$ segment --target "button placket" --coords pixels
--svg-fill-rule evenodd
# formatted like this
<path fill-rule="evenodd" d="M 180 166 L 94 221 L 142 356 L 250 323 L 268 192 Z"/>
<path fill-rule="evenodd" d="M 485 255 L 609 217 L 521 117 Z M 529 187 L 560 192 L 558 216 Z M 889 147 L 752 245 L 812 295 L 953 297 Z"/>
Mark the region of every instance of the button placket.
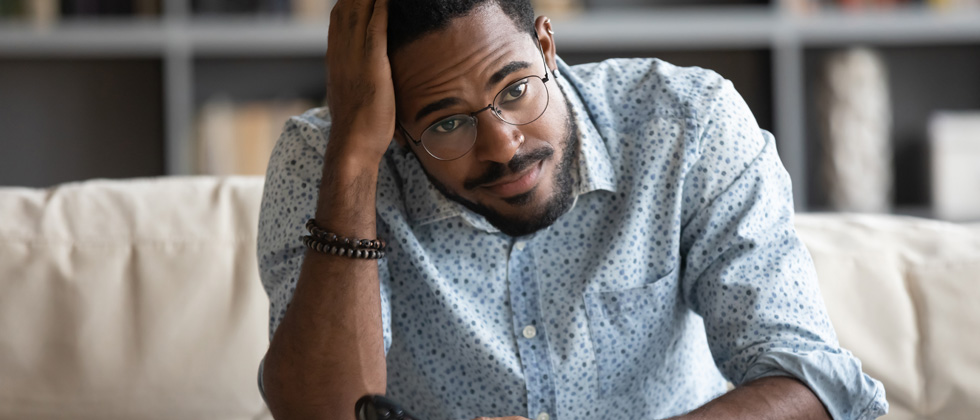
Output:
<path fill-rule="evenodd" d="M 526 383 L 528 417 L 537 419 L 539 414 L 546 414 L 553 409 L 555 398 L 554 371 L 549 355 L 547 342 L 545 336 L 546 330 L 538 330 L 544 321 L 539 303 L 539 292 L 536 279 L 534 256 L 526 241 L 516 241 L 512 247 L 508 267 L 508 278 L 514 330 L 517 338 L 517 345 Z"/>

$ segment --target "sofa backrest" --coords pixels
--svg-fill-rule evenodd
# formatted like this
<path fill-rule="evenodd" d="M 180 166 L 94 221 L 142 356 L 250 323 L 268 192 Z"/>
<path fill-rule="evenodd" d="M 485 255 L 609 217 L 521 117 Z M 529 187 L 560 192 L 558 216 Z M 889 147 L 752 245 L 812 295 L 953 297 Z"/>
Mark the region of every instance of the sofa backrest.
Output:
<path fill-rule="evenodd" d="M 262 178 L 164 178 L 123 181 L 94 181 L 64 185 L 48 190 L 9 188 L 0 189 L 0 419 L 250 419 L 271 418 L 256 388 L 257 365 L 267 346 L 268 301 L 258 278 L 255 243 Z"/>
<path fill-rule="evenodd" d="M 255 243 L 262 179 L 195 177 L 83 182 L 46 189 L 0 188 L 0 419 L 271 419 L 256 387 L 257 364 L 268 346 L 268 302 L 257 275 Z M 884 382 L 892 409 L 886 419 L 975 419 L 980 407 L 980 227 L 888 216 L 798 215 L 797 227 L 813 256 L 829 312 L 843 346 L 863 360 L 865 371 Z"/>
<path fill-rule="evenodd" d="M 867 373 L 883 382 L 890 405 L 889 419 L 923 419 L 968 420 L 980 418 L 980 226 L 959 225 L 907 217 L 821 214 L 797 216 L 796 226 L 814 259 L 826 305 L 841 344 L 860 358 Z"/>

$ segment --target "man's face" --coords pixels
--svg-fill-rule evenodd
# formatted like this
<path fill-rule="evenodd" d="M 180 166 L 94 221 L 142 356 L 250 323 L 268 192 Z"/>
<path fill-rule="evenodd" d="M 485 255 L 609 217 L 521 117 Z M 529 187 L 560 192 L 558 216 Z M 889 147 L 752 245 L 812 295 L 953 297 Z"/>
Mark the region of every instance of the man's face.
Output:
<path fill-rule="evenodd" d="M 488 110 L 479 113 L 476 140 L 471 150 L 460 158 L 440 161 L 396 130 L 397 141 L 415 153 L 433 184 L 444 194 L 482 215 L 504 233 L 514 236 L 529 234 L 553 223 L 571 204 L 571 171 L 576 157 L 577 135 L 566 101 L 552 75 L 547 75 L 551 80 L 544 84 L 551 99 L 544 113 L 534 122 L 518 126 L 501 121 Z M 474 9 L 469 15 L 455 19 L 447 29 L 431 33 L 400 49 L 391 59 L 399 122 L 414 139 L 419 140 L 423 132 L 434 123 L 454 114 L 468 114 L 486 107 L 502 89 L 521 79 L 531 76 L 545 77 L 545 65 L 542 61 L 542 49 L 549 68 L 555 68 L 553 40 L 539 18 L 538 30 L 541 51 L 533 38 L 516 27 L 508 16 L 492 3 Z"/>

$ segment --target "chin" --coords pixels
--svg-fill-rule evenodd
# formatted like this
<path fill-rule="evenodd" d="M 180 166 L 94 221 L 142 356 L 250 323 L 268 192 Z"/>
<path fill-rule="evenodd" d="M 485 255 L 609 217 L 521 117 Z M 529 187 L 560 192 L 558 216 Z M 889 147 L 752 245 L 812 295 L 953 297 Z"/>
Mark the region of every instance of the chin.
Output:
<path fill-rule="evenodd" d="M 536 186 L 526 192 L 502 199 L 502 201 L 508 205 L 508 207 L 514 208 L 519 212 L 524 212 L 530 207 L 539 207 L 545 202 L 547 197 L 543 197 L 538 193 L 541 186 Z"/>
<path fill-rule="evenodd" d="M 571 194 L 563 191 L 555 191 L 550 196 L 539 200 L 536 204 L 530 201 L 519 209 L 514 214 L 509 216 L 503 213 L 491 212 L 483 214 L 485 218 L 502 232 L 510 236 L 517 237 L 532 234 L 551 225 L 563 214 L 568 211 L 574 199 Z"/>
<path fill-rule="evenodd" d="M 463 201 L 459 201 L 475 212 L 485 217 L 488 222 L 507 235 L 517 237 L 532 234 L 551 225 L 563 214 L 569 210 L 574 199 L 571 192 L 571 185 L 567 182 L 557 182 L 552 185 L 539 184 L 527 192 L 503 199 L 497 199 L 504 202 L 498 206 L 490 207 Z"/>

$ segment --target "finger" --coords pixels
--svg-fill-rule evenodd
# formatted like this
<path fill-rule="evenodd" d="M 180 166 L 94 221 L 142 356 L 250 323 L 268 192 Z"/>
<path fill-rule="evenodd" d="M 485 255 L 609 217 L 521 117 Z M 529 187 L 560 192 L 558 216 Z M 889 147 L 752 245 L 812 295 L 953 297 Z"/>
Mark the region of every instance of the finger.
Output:
<path fill-rule="evenodd" d="M 376 57 L 387 56 L 387 36 L 388 8 L 389 0 L 376 0 L 374 3 L 374 8 L 372 12 L 371 18 L 368 24 L 367 33 L 366 46 Z"/>
<path fill-rule="evenodd" d="M 352 0 L 353 4 L 350 13 L 350 20 L 348 23 L 349 29 L 355 43 L 363 43 L 367 35 L 367 27 L 372 15 L 372 8 L 377 1 L 371 0 Z M 358 45 L 363 46 L 364 44 Z"/>
<path fill-rule="evenodd" d="M 345 38 L 342 28 L 347 27 L 347 14 L 346 10 L 349 0 L 339 0 L 334 4 L 330 14 L 328 36 L 327 42 L 328 48 L 328 52 L 340 45 L 341 38 Z"/>
<path fill-rule="evenodd" d="M 348 10 L 351 0 L 337 0 L 331 10 L 329 24 L 332 31 L 336 31 L 343 27 L 346 27 L 347 18 L 349 14 Z"/>
<path fill-rule="evenodd" d="M 331 38 L 338 38 L 334 42 L 344 41 L 344 44 L 360 49 L 363 45 L 364 37 L 364 29 L 370 16 L 373 0 L 338 0 L 334 5 L 331 11 L 330 18 L 330 32 L 339 35 Z"/>

